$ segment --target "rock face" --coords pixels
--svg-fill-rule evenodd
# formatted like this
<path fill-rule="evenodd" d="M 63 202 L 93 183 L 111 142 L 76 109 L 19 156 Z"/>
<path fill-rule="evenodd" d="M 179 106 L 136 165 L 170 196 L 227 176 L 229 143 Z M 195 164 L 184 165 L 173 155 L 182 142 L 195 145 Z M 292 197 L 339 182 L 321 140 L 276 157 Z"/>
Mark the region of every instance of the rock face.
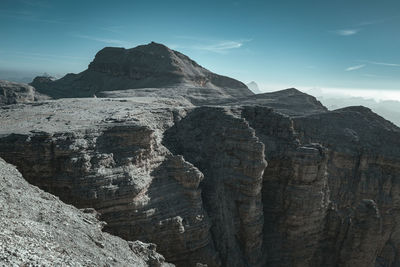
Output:
<path fill-rule="evenodd" d="M 290 116 L 295 116 L 306 115 L 316 113 L 323 113 L 327 111 L 327 108 L 322 105 L 315 97 L 306 94 L 294 88 L 291 88 L 283 90 L 269 93 L 264 93 L 246 97 L 244 97 L 234 101 L 220 101 L 214 104 L 218 104 L 228 106 L 239 105 L 260 106 L 264 106 L 272 108 L 276 111 Z"/>
<path fill-rule="evenodd" d="M 15 125 L 16 134 L 8 135 L 1 139 L 2 154 L 10 162 L 18 165 L 28 181 L 58 196 L 64 201 L 80 208 L 93 207 L 101 214 L 100 218 L 108 223 L 106 230 L 129 240 L 138 240 L 159 244 L 158 251 L 174 262 L 185 264 L 194 264 L 200 259 L 210 263 L 219 260 L 210 242 L 210 224 L 203 208 L 199 184 L 203 177 L 202 173 L 181 157 L 173 155 L 160 144 L 163 128 L 173 124 L 174 114 L 168 107 L 160 108 L 162 102 L 151 106 L 146 103 L 134 106 L 134 102 L 88 99 L 68 101 L 72 106 L 65 105 L 65 101 L 59 101 L 38 106 L 24 106 L 33 117 L 40 118 L 40 113 L 57 110 L 54 117 L 50 117 L 34 132 L 24 131 L 34 126 Z M 69 128 L 69 119 L 83 117 L 83 125 L 73 121 L 74 128 Z M 65 115 L 73 105 L 76 113 L 67 118 Z M 13 113 L 18 107 L 7 109 L 6 113 Z M 90 115 L 94 111 L 100 113 L 98 117 Z M 57 124 L 58 128 L 47 128 L 52 124 Z M 88 105 L 92 106 L 91 111 L 87 110 Z M 198 254 L 191 256 L 194 250 Z"/>
<path fill-rule="evenodd" d="M 262 175 L 266 166 L 266 162 L 264 158 L 264 146 L 255 135 L 254 130 L 250 128 L 247 122 L 241 118 L 236 116 L 228 108 L 198 108 L 189 114 L 166 133 L 166 144 L 174 153 L 182 155 L 200 169 L 204 175 L 204 179 L 202 183 L 202 198 L 204 202 L 204 206 L 211 219 L 211 231 L 216 249 L 220 254 L 223 266 L 244 266 L 248 264 L 259 262 L 262 256 L 262 235 L 263 219 L 261 194 L 262 182 Z"/>
<path fill-rule="evenodd" d="M 107 225 L 104 230 L 128 240 L 139 240 L 157 244 L 157 250 L 177 266 L 195 266 L 202 263 L 211 266 L 372 266 L 396 266 L 400 239 L 398 229 L 398 194 L 400 129 L 365 108 L 355 107 L 329 112 L 311 97 L 294 90 L 287 90 L 256 100 L 259 105 L 248 105 L 248 99 L 223 106 L 196 107 L 186 101 L 146 97 L 123 99 L 105 99 L 95 98 L 49 101 L 40 105 L 14 105 L 2 110 L 0 118 L 4 126 L 0 132 L 0 156 L 18 167 L 28 181 L 58 196 L 64 201 L 80 208 L 95 208 Z M 292 111 L 286 102 L 288 98 L 294 103 Z"/>
<path fill-rule="evenodd" d="M 330 255 L 340 253 L 344 258 L 339 263 L 346 262 L 345 266 L 358 265 L 372 266 L 375 260 L 381 266 L 396 266 L 400 264 L 398 250 L 398 226 L 399 214 L 395 211 L 399 205 L 398 194 L 399 187 L 397 181 L 400 176 L 400 141 L 399 137 L 400 129 L 364 107 L 350 107 L 331 112 L 295 119 L 294 122 L 302 139 L 312 141 L 318 140 L 329 149 L 328 179 L 332 205 L 332 220 L 328 221 L 327 228 L 337 234 L 321 243 L 328 242 L 330 249 Z M 339 252 L 337 247 L 340 243 L 354 247 L 345 252 Z M 343 228 L 348 229 L 349 237 L 342 236 Z M 328 266 L 335 266 L 331 264 L 324 263 Z"/>
<path fill-rule="evenodd" d="M 30 84 L 31 86 L 40 88 L 42 86 L 46 84 L 48 84 L 56 80 L 56 78 L 47 75 L 45 76 L 39 76 L 35 77 L 31 83 Z"/>
<path fill-rule="evenodd" d="M 21 103 L 25 103 L 43 100 L 49 99 L 50 98 L 37 92 L 33 87 L 26 84 L 11 82 L 3 80 L 0 80 L 0 105 L 7 105 Z"/>
<path fill-rule="evenodd" d="M 47 94 L 55 98 L 66 97 L 92 97 L 94 94 L 99 95 L 104 91 L 111 91 L 142 88 L 176 88 L 175 94 L 181 89 L 192 88 L 201 95 L 198 97 L 213 98 L 233 98 L 247 96 L 254 94 L 243 83 L 228 77 L 218 75 L 207 70 L 199 65 L 188 57 L 163 45 L 152 42 L 147 45 L 143 45 L 130 49 L 107 47 L 98 52 L 93 60 L 89 65 L 88 69 L 78 74 L 69 74 L 62 78 L 55 81 L 39 79 L 35 79 L 31 84 L 41 92 Z M 133 89 L 130 96 L 134 96 L 136 92 Z M 118 92 L 112 92 L 113 96 Z"/>
<path fill-rule="evenodd" d="M 322 146 L 312 143 L 301 143 L 298 138 L 291 119 L 266 107 L 246 107 L 243 111 L 243 115 L 255 130 L 256 134 L 265 145 L 266 149 L 265 153 L 268 164 L 263 176 L 262 193 L 264 220 L 263 236 L 266 266 L 311 266 L 312 257 L 319 246 L 319 241 L 323 234 L 324 219 L 329 205 L 329 197 L 328 178 L 326 173 L 327 163 L 326 151 Z"/>
<path fill-rule="evenodd" d="M 101 98 L 61 99 L 42 103 L 2 106 L 0 114 L 0 156 L 17 167 L 28 181 L 80 208 L 95 208 L 101 219 L 107 222 L 106 231 L 130 241 L 138 240 L 157 244 L 157 251 L 179 266 L 314 266 L 400 266 L 400 129 L 362 106 L 329 111 L 316 99 L 293 88 L 277 92 L 254 95 L 236 81 L 215 76 L 184 56 L 161 45 L 153 43 L 131 49 L 107 48 L 99 52 L 87 71 L 74 75 L 69 75 L 57 81 L 39 80 L 35 82 L 50 85 L 41 88 L 58 95 L 85 96 L 100 92 L 103 96 L 124 97 L 119 99 Z M 139 254 L 151 245 L 131 249 Z M 107 88 L 124 90 L 103 93 Z M 161 86 L 154 88 L 137 88 L 144 86 Z"/>
<path fill-rule="evenodd" d="M 134 242 L 128 242 L 101 231 L 103 224 L 95 218 L 96 212 L 92 209 L 87 209 L 82 211 L 61 202 L 58 198 L 27 183 L 15 167 L 0 160 L 0 222 L 2 226 L 0 230 L 0 265 L 5 266 L 78 266 L 173 266 L 164 262 L 164 258 L 155 251 L 155 244 L 146 244 L 138 241 Z"/>

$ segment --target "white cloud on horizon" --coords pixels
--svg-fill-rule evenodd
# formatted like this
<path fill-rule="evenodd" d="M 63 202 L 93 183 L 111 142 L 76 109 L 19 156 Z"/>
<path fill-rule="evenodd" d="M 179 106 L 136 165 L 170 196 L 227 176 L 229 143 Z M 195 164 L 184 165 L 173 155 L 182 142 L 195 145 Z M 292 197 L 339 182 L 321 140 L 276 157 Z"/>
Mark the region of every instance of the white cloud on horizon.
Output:
<path fill-rule="evenodd" d="M 295 86 L 292 84 L 281 84 L 259 83 L 257 82 L 261 91 L 265 93 L 269 92 L 273 92 L 283 90 L 289 88 L 295 88 L 305 93 L 312 95 L 316 97 L 321 96 L 336 98 L 343 98 L 356 97 L 373 100 L 377 102 L 383 101 L 387 100 L 400 101 L 400 90 L 381 89 L 367 88 L 358 88 L 336 87 L 330 87 L 300 86 Z"/>
<path fill-rule="evenodd" d="M 369 108 L 374 112 L 400 127 L 400 92 L 393 90 L 363 89 L 347 88 L 312 88 L 314 89 L 305 90 L 305 92 L 314 96 L 325 106 L 330 110 L 333 110 L 350 106 L 363 106 Z"/>
<path fill-rule="evenodd" d="M 365 64 L 360 64 L 362 65 L 351 66 L 345 69 L 345 71 L 353 71 L 358 70 L 365 67 L 367 65 Z"/>
<path fill-rule="evenodd" d="M 318 96 L 334 97 L 339 98 L 357 97 L 365 99 L 369 99 L 374 100 L 377 102 L 389 100 L 400 101 L 400 91 L 394 90 L 367 89 L 363 88 L 334 88 L 330 87 L 318 88 L 311 88 L 301 87 L 301 91 L 312 95 L 317 97 Z"/>

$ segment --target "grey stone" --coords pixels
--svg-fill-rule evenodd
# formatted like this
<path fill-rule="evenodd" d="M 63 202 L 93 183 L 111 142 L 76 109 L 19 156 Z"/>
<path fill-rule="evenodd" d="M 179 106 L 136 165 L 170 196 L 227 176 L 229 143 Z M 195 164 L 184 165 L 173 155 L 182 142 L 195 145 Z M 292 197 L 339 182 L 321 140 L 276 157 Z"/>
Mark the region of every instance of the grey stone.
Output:
<path fill-rule="evenodd" d="M 156 253 L 154 248 L 149 244 L 138 242 L 133 246 L 126 241 L 101 231 L 102 225 L 92 214 L 84 213 L 73 207 L 62 203 L 58 198 L 27 183 L 15 167 L 0 159 L 0 266 L 7 266 L 170 266 L 160 254 Z"/>
<path fill-rule="evenodd" d="M 400 221 L 400 129 L 365 107 L 350 107 L 330 112 L 316 99 L 293 88 L 271 93 L 253 95 L 237 81 L 216 78 L 186 57 L 159 44 L 150 44 L 132 49 L 106 48 L 99 53 L 86 71 L 57 80 L 36 80 L 44 84 L 41 90 L 68 97 L 97 95 L 116 98 L 69 98 L 1 107 L 0 156 L 17 167 L 29 182 L 90 213 L 98 213 L 99 218 L 107 222 L 106 231 L 130 241 L 156 244 L 158 250 L 168 261 L 183 266 L 399 266 Z M 138 249 L 131 243 L 131 249 L 139 253 L 145 252 L 153 263 L 153 244 Z M 107 243 L 97 239 L 96 248 L 107 247 Z"/>

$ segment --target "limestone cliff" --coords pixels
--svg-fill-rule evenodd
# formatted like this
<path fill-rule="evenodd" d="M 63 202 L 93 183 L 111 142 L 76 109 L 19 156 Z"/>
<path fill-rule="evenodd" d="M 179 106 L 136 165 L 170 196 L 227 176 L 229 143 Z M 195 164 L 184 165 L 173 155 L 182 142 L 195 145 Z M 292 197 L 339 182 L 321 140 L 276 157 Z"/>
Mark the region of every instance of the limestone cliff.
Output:
<path fill-rule="evenodd" d="M 367 109 L 359 106 L 329 111 L 315 98 L 293 88 L 271 93 L 254 95 L 241 82 L 209 72 L 187 57 L 160 44 L 150 44 L 130 49 L 106 48 L 99 52 L 87 70 L 78 74 L 70 74 L 59 80 L 38 77 L 32 84 L 41 91 L 62 99 L 43 102 L 0 106 L 0 157 L 15 165 L 29 182 L 59 197 L 62 201 L 80 208 L 94 208 L 108 225 L 103 230 L 130 241 L 138 240 L 157 244 L 157 249 L 169 261 L 181 266 L 317 266 L 400 266 L 400 129 Z M 95 94 L 104 98 L 87 98 Z"/>
<path fill-rule="evenodd" d="M 224 266 L 243 266 L 259 262 L 262 256 L 262 238 L 263 218 L 261 193 L 262 183 L 262 177 L 266 164 L 264 153 L 264 146 L 255 135 L 254 131 L 243 118 L 235 116 L 228 108 L 199 108 L 194 110 L 179 122 L 166 133 L 165 143 L 174 153 L 183 155 L 189 161 L 199 168 L 204 175 L 204 179 L 202 183 L 202 197 L 205 209 L 211 220 L 211 232 L 214 243 Z"/>
<path fill-rule="evenodd" d="M 93 207 L 98 211 L 101 219 L 108 223 L 104 230 L 129 240 L 139 240 L 157 244 L 157 250 L 177 266 L 194 266 L 199 263 L 211 266 L 375 266 L 396 266 L 399 256 L 398 194 L 400 129 L 366 109 L 356 107 L 329 112 L 308 96 L 303 96 L 311 101 L 292 100 L 299 93 L 292 90 L 270 96 L 262 96 L 257 105 L 235 103 L 222 106 L 196 107 L 185 101 L 159 98 L 141 97 L 126 99 L 76 99 L 51 101 L 37 105 L 14 105 L 3 109 L 0 117 L 5 126 L 0 132 L 0 156 L 17 166 L 28 181 L 58 196 L 64 201 L 81 208 Z M 292 111 L 286 103 L 279 105 L 278 97 L 299 103 Z M 31 116 L 31 120 L 17 123 L 27 115 Z"/>
<path fill-rule="evenodd" d="M 375 114 L 369 109 L 362 107 L 350 107 L 331 112 L 295 119 L 294 123 L 298 130 L 301 139 L 324 144 L 329 150 L 328 179 L 332 205 L 331 220 L 327 220 L 328 238 L 322 241 L 323 246 L 329 246 L 330 250 L 324 251 L 325 255 L 340 255 L 338 264 L 349 266 L 359 265 L 372 266 L 375 261 L 382 266 L 395 266 L 399 265 L 398 238 L 399 216 L 398 180 L 400 176 L 400 129 L 394 125 Z M 331 266 L 335 266 L 333 261 L 327 256 L 323 264 Z M 345 251 L 338 248 L 338 244 L 343 244 L 350 247 Z M 344 236 L 340 233 L 344 229 L 349 232 L 349 236 Z M 370 203 L 364 200 L 370 198 Z"/>
<path fill-rule="evenodd" d="M 160 144 L 162 127 L 173 124 L 174 114 L 168 108 L 154 109 L 154 105 L 140 111 L 132 108 L 132 102 L 108 101 L 91 100 L 71 101 L 76 107 L 75 112 L 80 113 L 96 111 L 95 106 L 90 111 L 85 108 L 90 101 L 92 105 L 97 105 L 99 112 L 105 112 L 105 116 L 99 117 L 100 121 L 94 116 L 87 116 L 93 121 L 86 121 L 82 128 L 55 132 L 50 129 L 41 129 L 34 132 L 25 132 L 21 128 L 15 133 L 0 138 L 1 154 L 9 162 L 17 165 L 28 181 L 60 197 L 63 201 L 81 208 L 95 208 L 100 214 L 100 219 L 108 222 L 105 230 L 129 240 L 139 240 L 158 244 L 158 250 L 171 261 L 195 264 L 196 258 L 205 259 L 211 263 L 218 260 L 210 239 L 209 231 L 210 225 L 209 220 L 203 209 L 199 184 L 204 175 L 181 157 L 173 155 Z M 39 118 L 44 110 L 59 110 L 54 116 L 41 126 L 53 123 L 67 128 L 66 121 L 62 114 L 70 108 L 64 105 L 64 101 L 50 103 L 51 108 L 45 105 L 28 107 L 34 118 Z M 124 113 L 114 117 L 109 117 L 115 109 Z M 7 109 L 7 113 L 15 111 L 18 107 Z M 146 117 L 138 118 L 138 113 L 145 113 Z M 192 251 L 196 251 L 196 256 L 191 256 Z M 117 109 L 114 104 L 120 104 Z M 149 117 L 149 111 L 154 115 Z"/>
<path fill-rule="evenodd" d="M 0 160 L 0 262 L 0 266 L 173 266 L 164 262 L 164 258 L 155 251 L 155 244 L 146 244 L 139 241 L 129 242 L 100 231 L 104 225 L 95 218 L 96 212 L 92 209 L 79 210 L 63 203 L 56 197 L 39 189 L 27 183 L 15 167 Z"/>

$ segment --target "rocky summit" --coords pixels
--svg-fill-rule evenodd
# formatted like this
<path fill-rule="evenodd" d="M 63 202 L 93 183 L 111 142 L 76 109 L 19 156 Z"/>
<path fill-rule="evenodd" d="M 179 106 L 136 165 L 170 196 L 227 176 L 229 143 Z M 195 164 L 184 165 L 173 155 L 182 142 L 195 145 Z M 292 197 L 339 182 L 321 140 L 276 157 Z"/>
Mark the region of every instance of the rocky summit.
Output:
<path fill-rule="evenodd" d="M 207 71 L 185 56 L 162 45 L 153 43 L 131 49 L 107 48 L 101 50 L 86 71 L 56 80 L 36 79 L 38 91 L 60 99 L 0 106 L 0 157 L 14 165 L 26 180 L 11 165 L 1 162 L 1 241 L 11 245 L 1 247 L 0 262 L 6 264 L 29 262 L 47 265 L 63 250 L 67 251 L 62 261 L 70 265 L 106 263 L 112 266 L 136 266 L 140 263 L 157 266 L 170 262 L 178 266 L 294 266 L 298 267 L 337 266 L 400 266 L 400 129 L 367 108 L 359 106 L 329 111 L 315 98 L 292 88 L 276 92 L 253 95 L 242 83 Z M 99 221 L 86 211 L 95 212 L 104 225 L 102 233 Z M 26 203 L 37 203 L 39 208 L 33 209 Z M 31 249 L 32 240 L 40 245 Z M 69 239 L 74 234 L 80 238 Z"/>
<path fill-rule="evenodd" d="M 160 88 L 172 88 L 175 93 L 182 91 L 180 95 L 188 95 L 195 99 L 195 93 L 201 98 L 231 98 L 252 95 L 253 93 L 243 83 L 231 78 L 215 74 L 202 67 L 188 57 L 161 44 L 153 43 L 142 45 L 130 49 L 107 47 L 98 52 L 93 60 L 89 65 L 88 69 L 78 74 L 69 74 L 58 80 L 44 79 L 38 76 L 31 84 L 40 92 L 55 98 L 68 97 L 90 97 L 100 94 L 105 91 L 112 91 L 143 88 L 153 88 L 153 90 Z M 196 93 L 185 92 L 189 89 Z M 135 90 L 131 94 L 136 94 Z"/>

